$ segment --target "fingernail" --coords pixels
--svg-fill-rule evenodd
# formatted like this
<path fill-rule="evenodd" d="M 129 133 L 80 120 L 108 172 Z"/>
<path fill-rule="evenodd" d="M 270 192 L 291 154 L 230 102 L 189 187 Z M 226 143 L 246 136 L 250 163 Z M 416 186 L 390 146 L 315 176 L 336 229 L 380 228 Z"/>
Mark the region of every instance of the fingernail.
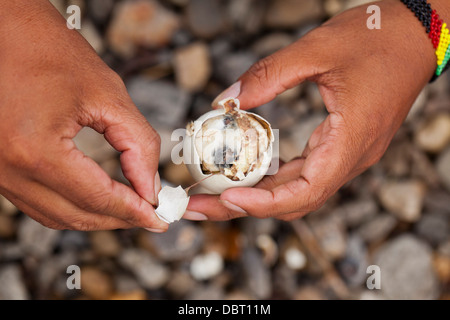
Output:
<path fill-rule="evenodd" d="M 158 205 L 158 195 L 161 189 L 161 182 L 159 172 L 156 172 L 154 180 L 154 184 L 155 200 L 155 204 Z"/>
<path fill-rule="evenodd" d="M 152 232 L 157 233 L 161 233 L 165 232 L 165 230 L 159 229 L 149 228 L 145 228 L 146 230 Z"/>
<path fill-rule="evenodd" d="M 239 212 L 240 213 L 247 214 L 247 212 L 238 206 L 228 201 L 224 200 L 219 200 L 225 207 L 233 211 Z"/>
<path fill-rule="evenodd" d="M 219 102 L 224 99 L 229 98 L 236 98 L 240 95 L 241 87 L 241 81 L 238 81 L 232 85 L 216 97 L 212 103 L 213 108 L 214 107 L 217 107 Z"/>
<path fill-rule="evenodd" d="M 188 210 L 187 209 L 183 216 L 184 219 L 188 220 L 199 221 L 203 221 L 208 220 L 208 217 L 202 213 L 197 212 Z"/>

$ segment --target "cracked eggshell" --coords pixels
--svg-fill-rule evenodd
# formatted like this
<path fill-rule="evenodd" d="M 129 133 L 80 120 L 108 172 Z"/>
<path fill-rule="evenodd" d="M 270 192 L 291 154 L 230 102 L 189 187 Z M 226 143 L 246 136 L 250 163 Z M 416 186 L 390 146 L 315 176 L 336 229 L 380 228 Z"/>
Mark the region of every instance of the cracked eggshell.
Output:
<path fill-rule="evenodd" d="M 159 204 L 155 211 L 158 217 L 165 222 L 169 224 L 174 222 L 179 221 L 184 214 L 188 205 L 190 197 L 189 197 L 184 189 L 180 186 L 175 188 L 166 186 L 158 193 L 158 200 Z"/>
<path fill-rule="evenodd" d="M 238 187 L 251 187 L 257 184 L 264 176 L 267 172 L 271 163 L 274 137 L 270 124 L 263 118 L 257 114 L 242 110 L 238 112 L 249 114 L 255 118 L 266 127 L 268 131 L 269 145 L 267 150 L 264 154 L 259 168 L 255 168 L 250 172 L 241 181 L 234 181 L 222 174 L 215 174 L 207 179 L 204 179 L 212 174 L 204 174 L 201 167 L 201 161 L 195 146 L 195 138 L 197 134 L 201 129 L 204 122 L 208 119 L 222 115 L 226 113 L 225 107 L 208 112 L 187 126 L 186 135 L 183 144 L 183 159 L 188 169 L 195 181 L 200 182 L 202 193 L 215 194 L 220 194 L 228 189 Z M 239 109 L 239 100 L 233 99 L 237 104 Z"/>

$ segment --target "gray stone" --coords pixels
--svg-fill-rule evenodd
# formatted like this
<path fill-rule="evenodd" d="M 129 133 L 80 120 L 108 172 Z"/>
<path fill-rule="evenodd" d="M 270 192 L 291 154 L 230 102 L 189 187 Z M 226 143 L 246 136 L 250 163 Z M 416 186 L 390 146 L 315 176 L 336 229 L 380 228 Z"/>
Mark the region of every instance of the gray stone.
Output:
<path fill-rule="evenodd" d="M 430 212 L 442 212 L 448 214 L 450 214 L 450 193 L 443 191 L 445 190 L 438 189 L 434 189 L 436 190 L 430 190 L 427 194 L 425 198 L 425 209 Z"/>
<path fill-rule="evenodd" d="M 242 34 L 249 34 L 251 35 L 257 33 L 261 29 L 264 19 L 264 15 L 266 7 L 264 2 L 257 0 L 229 0 L 227 22 L 233 26 L 233 30 L 236 30 L 242 38 Z"/>
<path fill-rule="evenodd" d="M 348 239 L 345 255 L 342 260 L 339 261 L 338 266 L 340 273 L 346 281 L 350 286 L 359 286 L 363 284 L 367 279 L 367 275 L 366 271 L 369 264 L 368 261 L 368 256 L 367 249 L 362 238 L 357 235 L 353 234 Z"/>
<path fill-rule="evenodd" d="M 0 300 L 26 300 L 30 297 L 27 289 L 24 283 L 22 274 L 19 265 L 13 264 L 8 264 L 0 267 Z"/>
<path fill-rule="evenodd" d="M 225 24 L 224 8 L 222 6 L 219 0 L 190 0 L 186 8 L 186 18 L 187 24 L 192 33 L 199 37 L 209 39 L 215 37 L 224 30 Z"/>
<path fill-rule="evenodd" d="M 170 276 L 169 270 L 148 252 L 144 250 L 140 249 L 129 248 L 124 250 L 123 250 L 118 259 L 120 264 L 125 268 L 129 270 L 134 274 L 141 285 L 145 288 L 151 290 L 161 288 L 168 280 Z"/>
<path fill-rule="evenodd" d="M 42 258 L 51 254 L 55 247 L 59 238 L 61 231 L 47 228 L 37 222 L 26 216 L 24 216 L 19 225 L 18 230 L 18 240 L 23 249 L 27 254 L 40 258 Z"/>
<path fill-rule="evenodd" d="M 128 91 L 133 101 L 152 126 L 156 129 L 172 129 L 185 127 L 185 119 L 190 101 L 190 97 L 188 93 L 179 89 L 172 83 L 164 81 L 153 81 L 142 76 L 138 76 L 127 82 Z"/>
<path fill-rule="evenodd" d="M 257 299 L 265 299 L 269 298 L 272 292 L 272 286 L 271 273 L 264 263 L 263 258 L 260 252 L 253 247 L 245 248 L 241 258 L 243 276 L 244 276 L 245 285 L 253 296 Z"/>
<path fill-rule="evenodd" d="M 368 243 L 378 243 L 385 239 L 394 229 L 398 223 L 397 219 L 392 214 L 388 213 L 382 213 L 372 218 L 360 226 L 357 231 L 357 234 Z"/>
<path fill-rule="evenodd" d="M 81 131 L 80 130 L 73 140 L 78 149 L 84 153 L 84 154 L 98 163 L 111 159 L 119 154 L 105 139 L 103 135 L 88 127 L 84 127 Z"/>
<path fill-rule="evenodd" d="M 86 249 L 89 245 L 88 233 L 80 231 L 70 230 L 65 230 L 61 232 L 61 234 L 60 238 L 58 242 L 58 247 L 62 250 L 64 251 L 69 250 L 79 250 Z"/>
<path fill-rule="evenodd" d="M 36 275 L 37 285 L 37 292 L 36 294 L 38 299 L 43 299 L 50 294 L 49 290 L 50 290 L 55 282 L 61 274 L 66 274 L 64 283 L 66 283 L 69 274 L 66 273 L 67 269 L 70 265 L 78 265 L 79 261 L 75 251 L 67 250 L 59 254 L 51 256 L 44 260 L 39 265 L 37 269 Z"/>
<path fill-rule="evenodd" d="M 378 213 L 378 207 L 374 199 L 370 198 L 360 199 L 345 203 L 336 210 L 335 214 L 341 215 L 345 223 L 349 227 L 355 227 L 374 216 Z"/>
<path fill-rule="evenodd" d="M 291 140 L 297 147 L 298 145 L 299 150 L 303 150 L 305 148 L 310 137 L 316 128 L 325 120 L 326 117 L 327 116 L 321 113 L 314 113 L 314 114 L 301 120 L 299 124 L 296 125 L 291 128 Z"/>
<path fill-rule="evenodd" d="M 258 60 L 256 56 L 249 52 L 238 52 L 234 53 L 231 53 L 223 57 L 219 60 L 215 62 L 215 70 L 214 72 L 217 77 L 224 82 L 224 84 L 228 86 L 232 84 L 237 81 L 240 76 L 246 71 Z"/>
<path fill-rule="evenodd" d="M 437 299 L 439 296 L 439 289 L 436 275 L 433 268 L 432 261 L 432 251 L 428 245 L 414 236 L 409 234 L 404 234 L 388 242 L 379 249 L 374 258 L 374 264 L 379 266 L 381 270 L 381 292 L 387 299 L 416 300 L 422 300 Z"/>
<path fill-rule="evenodd" d="M 287 299 L 292 299 L 298 287 L 296 279 L 298 273 L 291 269 L 284 264 L 280 264 L 275 267 L 273 274 L 273 282 L 274 290 L 277 294 L 277 298 L 286 300 Z"/>
<path fill-rule="evenodd" d="M 213 284 L 209 284 L 211 285 L 197 285 L 193 287 L 191 292 L 187 295 L 185 299 L 188 300 L 223 300 L 225 295 L 223 288 Z"/>
<path fill-rule="evenodd" d="M 450 148 L 448 148 L 442 153 L 441 153 L 437 160 L 436 165 L 437 171 L 440 177 L 442 183 L 450 193 Z"/>
<path fill-rule="evenodd" d="M 158 234 L 148 233 L 147 235 L 151 244 L 159 258 L 165 261 L 174 261 L 192 258 L 202 247 L 204 239 L 204 235 L 201 229 L 195 224 L 186 220 L 181 220 L 178 222 L 171 225 L 166 233 Z"/>
<path fill-rule="evenodd" d="M 448 215 L 440 213 L 430 213 L 424 215 L 422 219 L 417 223 L 415 227 L 417 234 L 433 245 L 438 245 L 439 243 L 443 242 L 448 238 L 450 234 L 449 225 L 450 220 Z"/>
<path fill-rule="evenodd" d="M 313 231 L 316 236 L 323 251 L 328 257 L 331 261 L 337 260 L 343 257 L 345 253 L 347 245 L 347 242 L 345 230 L 345 226 L 343 222 L 339 217 L 335 216 L 329 217 L 331 218 L 311 220 L 311 226 Z"/>
<path fill-rule="evenodd" d="M 1 244 L 0 249 L 0 261 L 15 261 L 23 258 L 25 253 L 24 252 L 23 248 L 20 243 L 14 242 L 6 242 Z"/>
<path fill-rule="evenodd" d="M 109 15 L 110 15 L 114 5 L 114 0 L 88 0 L 87 3 L 88 9 L 90 14 L 96 22 L 102 23 L 106 22 L 107 19 Z"/>

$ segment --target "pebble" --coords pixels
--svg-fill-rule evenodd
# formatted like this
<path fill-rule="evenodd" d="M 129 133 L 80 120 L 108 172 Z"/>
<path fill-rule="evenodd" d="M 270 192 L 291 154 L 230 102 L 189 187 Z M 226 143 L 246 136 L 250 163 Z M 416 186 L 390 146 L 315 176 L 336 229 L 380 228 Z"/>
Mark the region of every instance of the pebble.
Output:
<path fill-rule="evenodd" d="M 99 55 L 101 55 L 105 49 L 104 45 L 103 40 L 95 26 L 91 21 L 87 20 L 88 21 L 83 21 L 82 26 L 82 27 L 79 31 L 80 33 Z"/>
<path fill-rule="evenodd" d="M 290 129 L 291 133 L 291 138 L 292 142 L 296 145 L 299 150 L 303 150 L 306 146 L 309 139 L 315 129 L 325 120 L 326 116 L 320 113 L 316 113 L 312 115 L 301 120 L 298 124 L 294 126 Z"/>
<path fill-rule="evenodd" d="M 90 243 L 88 237 L 88 233 L 80 231 L 70 230 L 62 230 L 60 236 L 58 243 L 58 249 L 65 251 L 76 250 L 80 251 L 88 248 Z"/>
<path fill-rule="evenodd" d="M 316 21 L 322 19 L 324 15 L 321 3 L 322 2 L 305 0 L 272 0 L 266 12 L 265 22 L 267 27 L 272 28 L 294 28 L 311 21 Z"/>
<path fill-rule="evenodd" d="M 366 246 L 362 238 L 359 235 L 353 234 L 349 238 L 347 244 L 345 255 L 343 259 L 339 261 L 338 265 L 338 269 L 345 280 L 349 285 L 355 287 L 364 284 L 367 278 L 367 274 L 366 271 L 369 264 L 368 254 Z"/>
<path fill-rule="evenodd" d="M 5 214 L 0 214 L 0 239 L 6 239 L 11 238 L 15 235 L 16 229 L 16 225 L 15 221 L 12 216 L 4 215 Z"/>
<path fill-rule="evenodd" d="M 397 181 L 393 180 L 384 183 L 381 186 L 378 193 L 381 203 L 385 209 L 394 214 L 402 221 L 409 222 L 414 222 L 419 220 L 421 216 L 424 199 L 426 193 L 426 189 L 422 182 L 414 180 Z"/>
<path fill-rule="evenodd" d="M 67 272 L 67 268 L 71 265 L 79 265 L 79 258 L 76 251 L 72 250 L 66 250 L 59 253 L 48 257 L 40 262 L 37 268 L 36 277 L 36 294 L 38 299 L 43 299 L 49 296 L 53 287 L 58 286 L 62 288 L 65 286 L 65 290 L 60 292 L 67 295 L 68 291 L 67 286 L 67 279 L 70 275 Z M 63 281 L 63 285 L 56 282 Z M 61 277 L 61 275 L 65 275 L 65 277 Z"/>
<path fill-rule="evenodd" d="M 331 261 L 337 260 L 343 257 L 345 253 L 347 245 L 347 241 L 345 231 L 345 227 L 341 219 L 332 217 L 327 219 L 319 219 L 315 221 L 311 224 L 312 229 L 317 238 L 322 249 Z"/>
<path fill-rule="evenodd" d="M 371 0 L 346 0 L 348 1 L 344 1 L 344 10 L 346 10 L 372 2 Z"/>
<path fill-rule="evenodd" d="M 173 271 L 173 273 L 165 287 L 168 291 L 170 293 L 176 298 L 182 298 L 186 296 L 198 283 L 194 280 L 189 272 L 180 270 Z"/>
<path fill-rule="evenodd" d="M 430 118 L 424 123 L 420 127 L 416 132 L 415 137 L 415 143 L 423 150 L 432 153 L 438 153 L 442 151 L 450 142 L 450 113 L 438 113 Z"/>
<path fill-rule="evenodd" d="M 306 285 L 300 287 L 295 294 L 293 298 L 295 300 L 302 300 L 300 301 L 307 300 L 324 300 L 325 296 L 323 292 L 315 285 Z"/>
<path fill-rule="evenodd" d="M 389 213 L 382 213 L 375 216 L 364 223 L 357 229 L 357 233 L 366 243 L 375 244 L 379 243 L 387 238 L 394 229 L 397 226 L 398 222 L 395 216 Z"/>
<path fill-rule="evenodd" d="M 208 45 L 203 42 L 197 42 L 186 46 L 176 49 L 174 56 L 174 61 L 176 80 L 178 85 L 183 89 L 189 92 L 197 92 L 203 90 L 210 78 L 212 71 Z"/>
<path fill-rule="evenodd" d="M 450 214 L 450 193 L 444 191 L 439 189 L 435 189 L 437 190 L 431 190 L 427 194 L 425 198 L 425 209 L 428 211 L 435 211 Z"/>
<path fill-rule="evenodd" d="M 204 234 L 197 224 L 186 220 L 181 220 L 174 224 L 171 224 L 168 231 L 162 234 L 156 234 L 145 231 L 141 232 L 139 239 L 140 245 L 151 250 L 160 259 L 163 261 L 176 261 L 193 258 L 200 250 L 203 244 Z"/>
<path fill-rule="evenodd" d="M 213 251 L 195 256 L 192 261 L 190 265 L 190 272 L 194 279 L 201 281 L 210 279 L 216 276 L 221 273 L 224 267 L 224 262 L 222 256 L 218 253 L 214 251 Z"/>
<path fill-rule="evenodd" d="M 190 0 L 186 8 L 185 15 L 186 13 L 186 21 L 189 28 L 193 34 L 201 38 L 211 39 L 219 34 L 224 30 L 225 24 L 224 9 L 219 0 Z"/>
<path fill-rule="evenodd" d="M 159 261 L 145 250 L 136 248 L 128 248 L 122 251 L 118 258 L 120 264 L 125 268 L 132 272 L 143 287 L 150 290 L 159 289 L 170 279 L 170 271 Z"/>
<path fill-rule="evenodd" d="M 340 0 L 325 0 L 324 5 L 324 9 L 327 15 L 331 17 L 337 14 L 342 11 L 344 4 L 344 2 Z"/>
<path fill-rule="evenodd" d="M 307 264 L 307 260 L 306 255 L 298 248 L 294 247 L 290 247 L 285 250 L 284 255 L 284 259 L 286 264 L 290 269 L 295 270 L 299 270 L 303 269 L 306 265 Z"/>
<path fill-rule="evenodd" d="M 163 129 L 170 130 L 178 128 L 185 128 L 186 123 L 185 119 L 188 112 L 188 107 L 191 99 L 189 94 L 183 90 L 179 90 L 177 86 L 170 82 L 163 80 L 152 81 L 152 80 L 143 76 L 132 77 L 126 84 L 126 85 L 131 98 L 141 112 L 147 119 L 152 126 L 157 130 Z"/>
<path fill-rule="evenodd" d="M 99 164 L 112 158 L 119 154 L 105 139 L 103 135 L 88 127 L 84 127 L 81 131 L 80 130 L 73 140 L 78 149 L 84 153 L 88 157 L 89 157 Z"/>
<path fill-rule="evenodd" d="M 254 64 L 258 59 L 253 53 L 244 51 L 242 52 L 234 52 L 224 56 L 218 61 L 215 61 L 214 74 L 227 86 L 231 85 L 238 80 L 238 78 Z"/>
<path fill-rule="evenodd" d="M 189 293 L 185 298 L 185 300 L 196 300 L 200 301 L 205 300 L 223 300 L 225 296 L 224 289 L 216 285 L 211 284 L 209 285 L 197 285 L 194 287 L 192 289 Z"/>
<path fill-rule="evenodd" d="M 48 255 L 52 253 L 60 237 L 61 231 L 47 228 L 37 222 L 26 216 L 24 216 L 21 220 L 18 227 L 18 240 L 23 249 L 28 255 L 37 257 L 38 258 L 43 258 Z"/>
<path fill-rule="evenodd" d="M 10 215 L 15 215 L 18 211 L 18 210 L 13 203 L 11 203 L 8 199 L 1 195 L 0 196 L 0 212 L 1 214 Z"/>
<path fill-rule="evenodd" d="M 227 23 L 232 25 L 232 30 L 239 34 L 239 38 L 245 38 L 246 35 L 253 35 L 259 32 L 263 24 L 264 20 L 264 15 L 266 7 L 265 4 L 258 0 L 232 0 L 227 2 L 229 3 L 228 8 Z"/>
<path fill-rule="evenodd" d="M 352 228 L 356 227 L 374 216 L 378 213 L 378 208 L 377 204 L 374 199 L 370 197 L 371 198 L 365 198 L 347 202 L 338 207 L 334 214 L 342 216 L 344 222 L 347 226 Z"/>
<path fill-rule="evenodd" d="M 115 232 L 111 231 L 96 231 L 89 233 L 90 243 L 91 241 L 92 248 L 99 256 L 114 257 L 118 255 L 122 249 Z"/>
<path fill-rule="evenodd" d="M 164 167 L 163 174 L 167 180 L 169 182 L 174 185 L 182 185 L 183 187 L 187 187 L 195 183 L 185 164 L 183 163 L 179 165 L 174 164 L 170 162 Z"/>
<path fill-rule="evenodd" d="M 80 274 L 81 276 L 81 289 L 82 293 L 92 299 L 101 300 L 108 299 L 112 294 L 114 290 L 112 281 L 110 276 L 103 271 L 96 267 L 92 266 L 86 266 L 81 268 Z"/>
<path fill-rule="evenodd" d="M 265 299 L 269 298 L 272 292 L 271 274 L 269 270 L 265 265 L 263 261 L 263 256 L 255 248 L 249 247 L 244 250 L 241 260 L 242 270 L 245 283 L 245 287 L 247 287 L 250 293 L 257 299 Z"/>
<path fill-rule="evenodd" d="M 421 220 L 415 225 L 416 233 L 424 239 L 429 243 L 433 245 L 437 245 L 443 242 L 448 238 L 450 233 L 449 226 L 449 215 L 442 213 L 428 213 L 423 216 Z"/>
<path fill-rule="evenodd" d="M 257 236 L 256 241 L 256 246 L 262 251 L 263 255 L 263 261 L 267 266 L 271 267 L 278 261 L 279 255 L 279 251 L 277 242 L 268 234 L 262 234 Z M 294 264 L 295 262 L 297 267 L 299 257 L 296 257 L 294 251 Z"/>
<path fill-rule="evenodd" d="M 432 261 L 432 253 L 431 249 L 427 244 L 411 234 L 404 234 L 385 243 L 377 252 L 374 258 L 374 264 L 379 266 L 381 270 L 381 293 L 388 299 L 415 300 L 422 300 L 437 299 L 439 295 L 439 289 L 436 275 L 433 268 Z"/>
<path fill-rule="evenodd" d="M 293 43 L 294 41 L 293 37 L 289 34 L 280 32 L 275 32 L 277 33 L 272 33 L 265 36 L 257 40 L 252 46 L 252 51 L 257 55 L 262 58 L 267 56 Z"/>
<path fill-rule="evenodd" d="M 450 147 L 449 147 L 439 155 L 438 159 L 436 161 L 436 168 L 442 183 L 445 188 L 450 192 Z"/>
<path fill-rule="evenodd" d="M 24 284 L 24 281 L 20 267 L 18 264 L 8 264 L 0 266 L 0 300 L 27 300 L 30 296 L 28 290 Z"/>
<path fill-rule="evenodd" d="M 125 292 L 121 292 L 115 293 L 108 298 L 111 300 L 134 300 L 132 301 L 141 300 L 147 300 L 147 295 L 145 291 L 143 290 L 134 290 L 136 291 Z"/>
<path fill-rule="evenodd" d="M 157 1 L 151 0 L 128 0 L 120 3 L 115 7 L 112 20 L 110 23 L 107 34 L 107 39 L 112 50 L 121 57 L 128 59 L 135 55 L 139 47 L 154 48 L 159 48 L 167 45 L 170 41 L 175 31 L 179 28 L 180 24 L 179 18 L 176 14 L 160 5 Z"/>
<path fill-rule="evenodd" d="M 99 23 L 103 23 L 107 20 L 113 9 L 114 5 L 114 0 L 88 0 L 87 3 L 88 9 L 94 20 Z"/>

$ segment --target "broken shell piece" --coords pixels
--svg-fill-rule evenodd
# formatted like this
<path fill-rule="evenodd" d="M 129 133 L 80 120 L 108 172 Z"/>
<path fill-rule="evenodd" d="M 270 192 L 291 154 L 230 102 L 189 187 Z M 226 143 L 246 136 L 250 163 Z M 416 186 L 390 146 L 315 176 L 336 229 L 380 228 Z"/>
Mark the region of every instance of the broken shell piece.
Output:
<path fill-rule="evenodd" d="M 274 138 L 270 124 L 264 119 L 258 115 L 247 111 L 240 110 L 240 103 L 238 99 L 228 98 L 218 102 L 222 109 L 214 110 L 203 115 L 197 121 L 189 123 L 187 127 L 187 132 L 183 147 L 183 157 L 188 169 L 193 177 L 208 193 L 219 194 L 227 189 L 235 187 L 251 187 L 261 180 L 269 168 L 272 157 L 272 146 Z M 210 179 L 200 181 L 210 174 L 215 175 Z"/>
<path fill-rule="evenodd" d="M 179 221 L 184 214 L 188 205 L 190 199 L 184 189 L 180 186 L 175 188 L 166 186 L 159 192 L 158 197 L 159 205 L 155 211 L 158 217 L 165 222 L 170 224 L 176 221 Z"/>

